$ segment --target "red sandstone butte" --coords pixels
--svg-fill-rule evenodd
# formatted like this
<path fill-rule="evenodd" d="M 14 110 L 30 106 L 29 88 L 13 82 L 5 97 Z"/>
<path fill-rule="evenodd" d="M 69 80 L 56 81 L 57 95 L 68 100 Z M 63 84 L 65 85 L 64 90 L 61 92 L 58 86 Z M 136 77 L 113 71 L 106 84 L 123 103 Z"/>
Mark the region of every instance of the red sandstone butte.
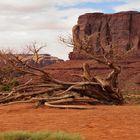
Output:
<path fill-rule="evenodd" d="M 85 36 L 90 36 L 90 46 L 89 51 L 95 54 L 99 51 L 100 51 L 100 45 L 105 46 L 111 44 L 125 50 L 128 50 L 133 47 L 140 50 L 140 12 L 133 11 L 129 11 L 127 12 L 121 12 L 113 14 L 95 13 L 89 13 L 79 16 L 78 20 L 77 25 L 74 26 L 72 31 L 73 33 L 73 39 L 75 43 L 75 44 L 80 42 Z M 69 56 L 70 59 L 85 59 L 87 56 L 83 54 L 79 47 L 74 47 L 73 52 L 70 53 Z"/>

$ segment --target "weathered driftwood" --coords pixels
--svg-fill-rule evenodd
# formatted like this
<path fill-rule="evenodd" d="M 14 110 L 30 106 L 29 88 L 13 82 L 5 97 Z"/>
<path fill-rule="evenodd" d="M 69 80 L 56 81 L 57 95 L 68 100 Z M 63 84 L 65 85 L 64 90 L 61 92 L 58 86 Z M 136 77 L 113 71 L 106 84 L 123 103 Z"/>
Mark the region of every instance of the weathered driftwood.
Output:
<path fill-rule="evenodd" d="M 100 47 L 101 51 L 100 57 L 95 56 L 91 54 L 89 54 L 88 50 L 89 44 L 89 40 L 90 36 L 86 36 L 79 44 L 75 43 L 71 37 L 68 42 L 65 38 L 60 38 L 61 41 L 66 44 L 70 47 L 76 46 L 84 52 L 88 54 L 88 55 L 92 60 L 105 65 L 109 67 L 111 71 L 106 77 L 102 78 L 95 76 L 91 76 L 89 64 L 85 63 L 83 65 L 83 73 L 80 75 L 74 75 L 81 78 L 81 82 L 67 82 L 61 81 L 52 77 L 49 73 L 42 69 L 29 65 L 18 55 L 11 53 L 6 54 L 2 52 L 0 53 L 0 57 L 10 66 L 17 71 L 21 71 L 30 75 L 40 77 L 42 82 L 37 84 L 31 84 L 32 78 L 24 84 L 13 88 L 13 90 L 8 94 L 0 93 L 0 105 L 7 105 L 16 103 L 31 102 L 37 102 L 37 107 L 43 104 L 50 107 L 67 108 L 85 109 L 90 107 L 84 106 L 80 106 L 78 100 L 80 100 L 85 103 L 88 103 L 88 99 L 89 100 L 104 104 L 114 104 L 119 105 L 124 103 L 123 97 L 118 87 L 118 75 L 120 74 L 121 70 L 120 66 L 116 65 L 115 61 L 118 57 L 119 54 L 114 53 L 115 48 L 111 45 L 106 48 L 111 48 L 107 50 L 103 47 L 102 47 L 100 42 L 97 43 L 98 47 Z M 34 43 L 33 46 L 28 46 L 29 51 L 33 52 L 37 62 L 38 62 L 39 56 L 38 52 L 41 48 L 36 49 L 36 43 Z M 75 101 L 78 105 L 72 105 Z"/>
<path fill-rule="evenodd" d="M 91 77 L 89 64 L 85 63 L 83 65 L 83 74 L 81 75 L 76 75 L 80 77 L 81 77 L 81 82 L 65 82 L 55 79 L 52 77 L 44 70 L 37 68 L 31 66 L 22 61 L 18 56 L 11 54 L 9 54 L 8 60 L 12 66 L 13 65 L 17 70 L 23 71 L 34 76 L 38 76 L 43 79 L 44 83 L 43 81 L 41 84 L 30 85 L 30 80 L 28 81 L 24 84 L 16 87 L 8 94 L 4 95 L 5 94 L 0 94 L 0 104 L 7 104 L 7 105 L 16 103 L 31 102 L 38 102 L 38 106 L 43 104 L 50 107 L 66 108 L 70 108 L 83 109 L 90 108 L 92 107 L 76 105 L 71 105 L 75 99 L 81 98 L 82 96 L 83 100 L 85 97 L 92 100 L 93 99 L 103 104 L 123 104 L 124 102 L 123 96 L 118 88 L 118 76 L 121 71 L 120 67 L 115 65 L 113 62 L 105 61 L 102 60 L 98 58 L 91 56 L 94 60 L 98 62 L 108 66 L 108 67 L 113 70 L 108 75 L 108 76 L 102 79 L 98 77 Z"/>

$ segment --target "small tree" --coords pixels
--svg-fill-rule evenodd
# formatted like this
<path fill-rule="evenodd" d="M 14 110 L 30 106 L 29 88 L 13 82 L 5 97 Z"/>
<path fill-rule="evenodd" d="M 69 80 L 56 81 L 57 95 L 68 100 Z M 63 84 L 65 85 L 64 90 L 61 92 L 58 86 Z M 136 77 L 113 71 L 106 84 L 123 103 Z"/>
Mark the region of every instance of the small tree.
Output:
<path fill-rule="evenodd" d="M 28 53 L 32 53 L 34 55 L 32 57 L 34 61 L 38 63 L 40 58 L 41 58 L 40 53 L 41 50 L 46 47 L 46 44 L 40 44 L 40 45 L 36 42 L 31 43 L 33 44 L 27 45 L 27 47 Z"/>

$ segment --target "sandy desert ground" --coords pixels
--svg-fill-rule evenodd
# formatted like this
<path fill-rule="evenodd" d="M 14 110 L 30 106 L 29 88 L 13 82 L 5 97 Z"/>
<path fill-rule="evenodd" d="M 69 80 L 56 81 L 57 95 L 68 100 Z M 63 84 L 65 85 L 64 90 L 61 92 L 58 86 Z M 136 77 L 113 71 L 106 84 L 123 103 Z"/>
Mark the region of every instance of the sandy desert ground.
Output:
<path fill-rule="evenodd" d="M 83 136 L 88 140 L 139 140 L 140 138 L 140 106 L 96 106 L 92 109 L 88 110 L 83 110 L 61 109 L 54 109 L 46 107 L 43 107 L 35 109 L 32 104 L 14 104 L 16 105 L 4 106 L 0 106 L 0 132 L 18 130 L 41 131 L 41 130 L 64 131 L 69 132 L 78 133 Z"/>

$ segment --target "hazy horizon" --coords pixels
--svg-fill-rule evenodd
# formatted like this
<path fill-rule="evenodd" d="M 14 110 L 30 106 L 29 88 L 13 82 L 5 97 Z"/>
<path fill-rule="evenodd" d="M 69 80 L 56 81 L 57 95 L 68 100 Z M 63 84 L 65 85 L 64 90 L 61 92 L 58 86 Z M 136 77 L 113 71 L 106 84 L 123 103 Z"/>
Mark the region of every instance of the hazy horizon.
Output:
<path fill-rule="evenodd" d="M 68 48 L 63 46 L 59 41 L 58 36 L 65 36 L 71 34 L 71 30 L 73 26 L 77 23 L 78 16 L 87 13 L 100 12 L 109 13 L 113 13 L 121 11 L 133 11 L 131 10 L 139 11 L 140 9 L 139 4 L 140 6 L 140 1 L 138 0 L 82 0 L 26 0 L 7 0 L 3 1 L 0 1 L 0 49 L 6 49 L 8 48 L 16 50 L 19 52 L 23 50 L 27 44 L 29 44 L 34 41 L 41 43 L 47 43 L 47 49 L 42 51 L 47 53 L 60 58 L 64 59 L 68 59 L 68 54 L 73 48 Z"/>

